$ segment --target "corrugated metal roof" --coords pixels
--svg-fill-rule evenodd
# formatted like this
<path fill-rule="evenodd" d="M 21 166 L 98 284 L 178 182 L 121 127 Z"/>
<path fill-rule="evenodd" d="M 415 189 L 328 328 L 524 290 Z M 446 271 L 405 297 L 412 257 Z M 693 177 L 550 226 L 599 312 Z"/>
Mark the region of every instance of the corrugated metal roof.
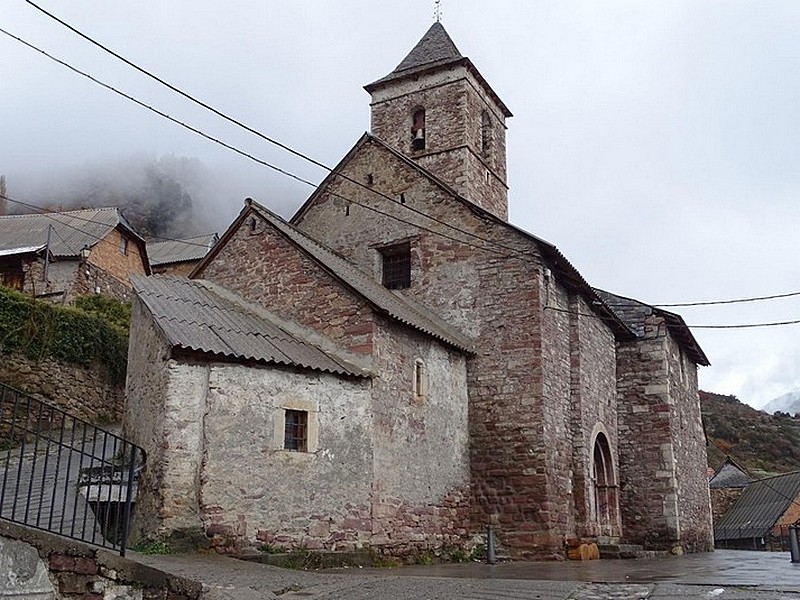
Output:
<path fill-rule="evenodd" d="M 133 232 L 121 216 L 117 208 L 96 208 L 90 209 L 52 213 L 0 216 L 0 250 L 7 250 L 24 246 L 39 245 L 43 246 L 47 243 L 48 229 L 50 225 L 50 253 L 56 257 L 78 257 L 82 248 L 94 246 L 119 224 L 123 224 Z"/>
<path fill-rule="evenodd" d="M 731 540 L 763 537 L 768 533 L 793 502 L 800 496 L 800 470 L 791 473 L 780 475 L 751 482 L 726 514 L 715 524 L 714 535 L 716 540 Z"/>
<path fill-rule="evenodd" d="M 261 307 L 254 306 L 228 291 L 220 290 L 210 282 L 165 276 L 132 276 L 131 280 L 138 297 L 143 301 L 172 346 L 182 349 L 223 356 L 239 360 L 252 360 L 355 376 L 367 376 L 366 371 L 329 351 L 325 351 L 269 318 Z"/>
<path fill-rule="evenodd" d="M 23 247 L 13 248 L 4 249 L 0 250 L 0 257 L 7 256 L 13 256 L 17 255 L 26 254 L 36 253 L 44 250 L 45 246 L 43 245 L 38 245 L 36 246 L 27 246 Z"/>
<path fill-rule="evenodd" d="M 147 247 L 148 256 L 151 267 L 177 263 L 201 260 L 219 239 L 215 232 L 182 239 L 148 242 Z"/>
<path fill-rule="evenodd" d="M 753 481 L 753 477 L 749 475 L 745 469 L 740 466 L 732 459 L 728 456 L 723 464 L 709 482 L 710 489 L 744 488 Z"/>
<path fill-rule="evenodd" d="M 275 214 L 256 202 L 251 200 L 252 207 L 290 240 L 299 246 L 336 276 L 375 306 L 393 318 L 407 325 L 419 330 L 461 350 L 474 352 L 473 341 L 424 306 L 413 300 L 390 291 L 351 263 L 307 236 Z"/>

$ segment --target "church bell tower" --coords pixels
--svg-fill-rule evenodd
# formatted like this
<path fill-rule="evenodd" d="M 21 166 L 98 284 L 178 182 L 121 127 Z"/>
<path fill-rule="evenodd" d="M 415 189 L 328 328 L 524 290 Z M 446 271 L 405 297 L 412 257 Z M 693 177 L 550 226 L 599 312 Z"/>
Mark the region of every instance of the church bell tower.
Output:
<path fill-rule="evenodd" d="M 460 53 L 441 23 L 437 21 L 403 60 L 390 74 L 364 87 L 371 95 L 371 132 L 436 175 L 473 203 L 504 220 L 508 219 L 505 119 L 513 115 L 470 61 Z"/>

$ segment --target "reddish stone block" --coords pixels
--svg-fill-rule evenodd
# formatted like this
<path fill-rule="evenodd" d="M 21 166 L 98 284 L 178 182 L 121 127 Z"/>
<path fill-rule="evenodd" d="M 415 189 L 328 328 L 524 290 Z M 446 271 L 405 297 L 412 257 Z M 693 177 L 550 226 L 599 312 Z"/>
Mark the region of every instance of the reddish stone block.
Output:
<path fill-rule="evenodd" d="M 75 563 L 75 559 L 73 556 L 57 553 L 51 553 L 48 558 L 50 569 L 54 571 L 72 571 Z"/>

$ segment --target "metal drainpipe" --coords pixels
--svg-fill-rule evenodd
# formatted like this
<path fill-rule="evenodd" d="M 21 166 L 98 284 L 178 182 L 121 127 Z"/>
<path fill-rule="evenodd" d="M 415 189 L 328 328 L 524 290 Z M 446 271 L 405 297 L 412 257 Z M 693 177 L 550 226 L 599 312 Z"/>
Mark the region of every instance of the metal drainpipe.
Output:
<path fill-rule="evenodd" d="M 487 564 L 496 564 L 496 553 L 494 533 L 493 526 L 488 524 L 487 529 Z"/>
<path fill-rule="evenodd" d="M 800 543 L 798 540 L 798 533 L 800 533 L 800 528 L 796 525 L 790 525 L 789 528 L 789 540 L 791 560 L 792 563 L 800 563 Z"/>

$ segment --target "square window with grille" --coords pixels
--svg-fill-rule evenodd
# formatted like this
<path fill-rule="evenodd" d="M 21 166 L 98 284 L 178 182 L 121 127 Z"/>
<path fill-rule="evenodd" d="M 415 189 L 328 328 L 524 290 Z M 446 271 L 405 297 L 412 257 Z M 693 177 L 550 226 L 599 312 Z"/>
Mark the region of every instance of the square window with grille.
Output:
<path fill-rule="evenodd" d="M 411 260 L 410 243 L 405 243 L 380 249 L 382 257 L 382 284 L 388 289 L 401 289 L 410 287 L 411 279 Z"/>
<path fill-rule="evenodd" d="M 284 449 L 292 451 L 303 452 L 307 452 L 308 428 L 308 412 L 304 411 L 287 409 L 285 412 L 285 422 Z"/>

